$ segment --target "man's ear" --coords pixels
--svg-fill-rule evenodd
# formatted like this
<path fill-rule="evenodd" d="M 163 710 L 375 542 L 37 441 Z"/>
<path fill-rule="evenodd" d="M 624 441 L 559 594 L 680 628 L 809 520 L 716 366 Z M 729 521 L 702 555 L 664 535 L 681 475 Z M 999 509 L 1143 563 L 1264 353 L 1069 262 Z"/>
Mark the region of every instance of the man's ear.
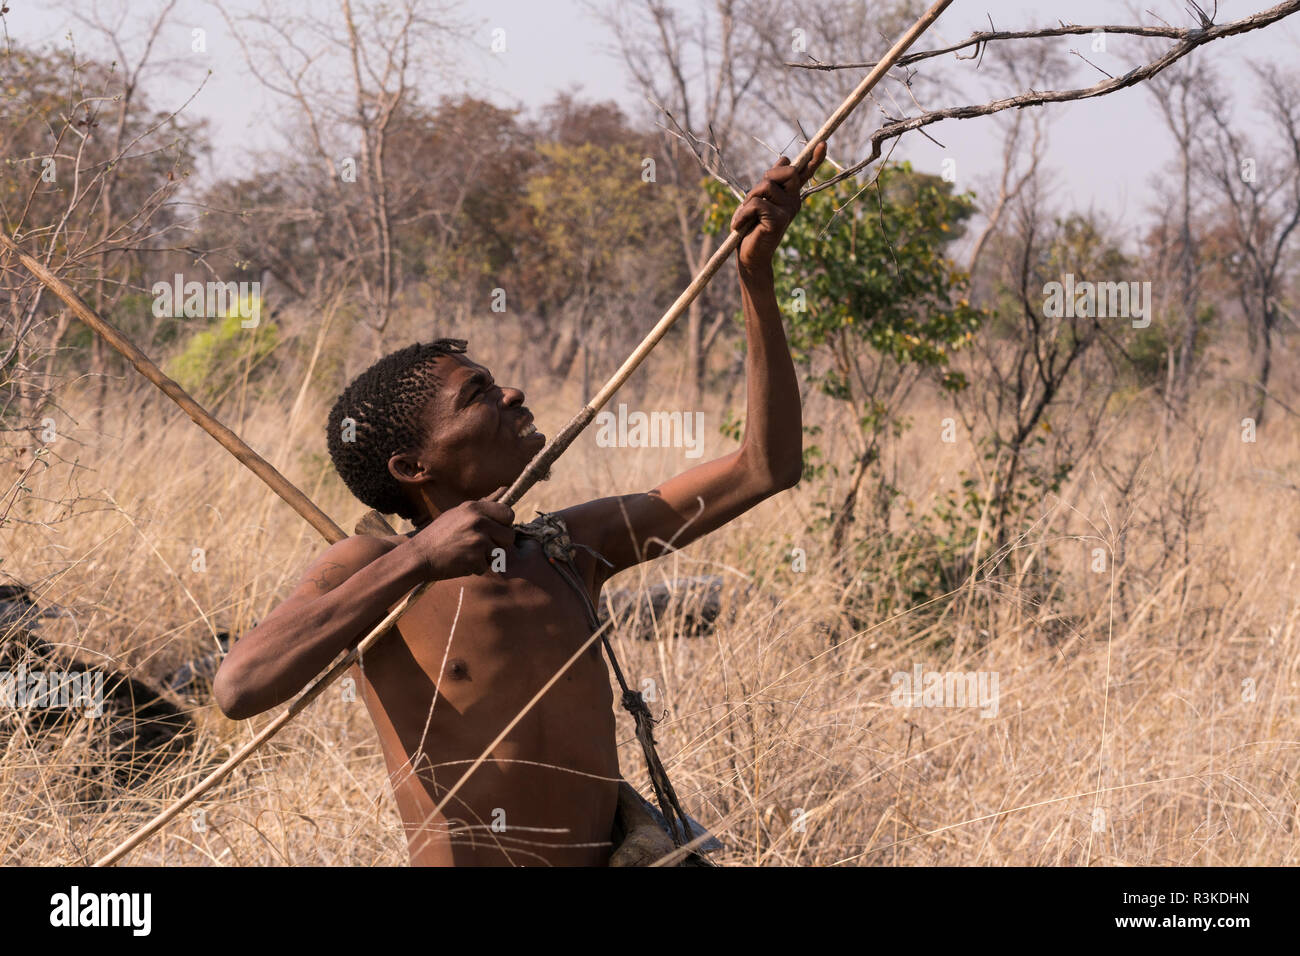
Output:
<path fill-rule="evenodd" d="M 388 469 L 393 478 L 403 485 L 412 484 L 422 484 L 428 481 L 430 476 L 428 472 L 420 462 L 418 456 L 412 453 L 402 452 L 392 455 L 387 464 Z"/>

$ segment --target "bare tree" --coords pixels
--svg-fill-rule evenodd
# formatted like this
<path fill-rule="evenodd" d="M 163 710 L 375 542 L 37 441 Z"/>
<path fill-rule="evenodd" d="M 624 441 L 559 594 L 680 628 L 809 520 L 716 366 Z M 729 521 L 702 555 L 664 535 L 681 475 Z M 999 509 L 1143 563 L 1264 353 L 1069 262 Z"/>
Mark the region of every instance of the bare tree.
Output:
<path fill-rule="evenodd" d="M 821 71 L 790 68 L 792 62 L 813 67 L 886 51 L 915 17 L 905 6 L 865 0 L 833 0 L 817 3 L 790 3 L 779 0 L 754 0 L 745 10 L 758 43 L 754 53 L 763 65 L 756 77 L 753 101 L 765 108 L 764 116 L 751 116 L 755 136 L 770 136 L 773 118 L 788 124 L 791 134 L 808 133 L 819 127 L 862 78 L 857 71 Z M 869 146 L 871 133 L 882 123 L 904 114 L 916 103 L 916 93 L 939 88 L 939 80 L 901 67 L 869 95 L 870 107 L 866 103 L 847 118 L 834 137 L 832 159 L 858 155 Z M 786 144 L 774 142 L 773 149 Z"/>
<path fill-rule="evenodd" d="M 1208 105 L 1216 100 L 1217 79 L 1206 64 L 1191 61 L 1178 65 L 1151 79 L 1147 87 L 1155 99 L 1176 146 L 1177 190 L 1158 205 L 1160 245 L 1155 254 L 1165 273 L 1176 275 L 1179 290 L 1180 333 L 1176 350 L 1170 350 L 1167 392 L 1172 402 L 1184 406 L 1189 396 L 1198 327 L 1203 267 L 1198 240 L 1193 228 L 1196 191 L 1193 186 L 1196 165 L 1201 159 L 1201 140 L 1209 112 Z"/>
<path fill-rule="evenodd" d="M 140 72 L 150 61 L 151 38 L 135 61 L 121 70 L 81 58 L 76 51 L 39 54 L 8 44 L 0 54 L 0 87 L 15 90 L 3 121 L 8 161 L 0 170 L 0 229 L 52 272 L 83 289 L 98 306 L 130 330 L 147 321 L 137 303 L 142 256 L 175 248 L 183 224 L 172 202 L 193 159 L 195 130 L 179 120 L 178 111 L 158 112 L 145 102 L 138 85 Z M 0 254 L 0 424 L 5 446 L 16 447 L 17 482 L 5 490 L 0 520 L 15 520 L 14 507 L 36 462 L 57 457 L 49 420 L 56 409 L 56 369 L 71 316 L 48 302 L 43 287 L 9 251 Z M 101 384 L 109 366 L 101 353 L 91 365 Z M 168 8 L 164 8 L 148 36 L 155 37 Z M 123 75 L 131 89 L 123 93 Z M 8 434 L 22 436 L 10 443 Z"/>
<path fill-rule="evenodd" d="M 1262 88 L 1264 110 L 1281 143 L 1281 149 L 1258 149 L 1249 144 L 1235 126 L 1224 100 L 1205 91 L 1199 100 L 1209 118 L 1208 151 L 1201 168 L 1203 180 L 1212 190 L 1227 218 L 1227 255 L 1222 263 L 1233 284 L 1248 329 L 1255 367 L 1253 417 L 1258 426 L 1264 421 L 1269 394 L 1274 336 L 1281 317 L 1287 253 L 1300 221 L 1300 83 L 1290 74 L 1272 65 L 1254 68 Z"/>
<path fill-rule="evenodd" d="M 995 283 L 989 297 L 998 319 L 978 336 L 963 361 L 969 378 L 980 386 L 957 393 L 957 410 L 970 434 L 987 436 L 991 463 L 981 478 L 987 493 L 985 522 L 994 547 L 1007 543 L 1012 517 L 1034 498 L 1064 479 L 1081 449 L 1048 446 L 1050 412 L 1062 404 L 1093 419 L 1082 432 L 1085 447 L 1092 441 L 1111 386 L 1101 385 L 1103 393 L 1096 401 L 1084 403 L 1082 394 L 1068 389 L 1091 389 L 1090 381 L 1105 383 L 1107 376 L 1077 374 L 1110 336 L 1096 316 L 1072 309 L 1048 310 L 1043 289 L 1067 270 L 1084 282 L 1120 271 L 1125 257 L 1103 239 L 1114 231 L 1091 218 L 1077 215 L 1057 220 L 1051 214 L 1040 171 L 1030 176 L 1009 208 L 1010 220 L 988 243 L 989 253 L 999 260 L 993 271 L 1006 278 Z M 1042 460 L 1030 460 L 1034 446 L 1043 446 L 1050 453 Z M 979 566 L 980 554 L 973 555 L 971 567 Z"/>
<path fill-rule="evenodd" d="M 1037 176 L 1046 146 L 1046 130 L 1049 116 L 1038 110 L 1017 110 L 1004 121 L 1002 168 L 993 191 L 993 198 L 984 213 L 984 224 L 975 235 L 967 261 L 967 272 L 974 275 L 989 238 L 996 233 L 1006 212 Z M 994 77 L 1017 88 L 1039 88 L 1060 81 L 1064 68 L 1063 58 L 1048 43 L 1040 42 L 1014 54 L 997 50 L 990 58 L 991 71 Z"/>
<path fill-rule="evenodd" d="M 415 89 L 426 90 L 448 40 L 463 33 L 463 26 L 451 16 L 450 5 L 432 0 L 402 0 L 398 2 L 340 0 L 336 9 L 327 13 L 317 8 L 309 12 L 267 0 L 256 11 L 236 13 L 222 9 L 240 45 L 250 72 L 267 88 L 294 108 L 292 130 L 301 130 L 315 157 L 322 183 L 336 201 L 331 211 L 355 252 L 349 263 L 331 263 L 333 273 L 317 277 L 333 287 L 355 283 L 366 307 L 363 322 L 371 331 L 375 355 L 383 352 L 383 340 L 405 272 L 398 262 L 394 239 L 394 205 L 403 186 L 391 179 L 390 154 L 396 123 L 414 110 Z M 307 218 L 318 219 L 321 211 L 313 210 Z"/>
<path fill-rule="evenodd" d="M 41 55 L 9 47 L 0 56 L 0 84 L 21 90 L 4 121 L 9 154 L 0 212 L 6 232 L 30 247 L 49 269 L 80 284 L 98 310 L 111 315 L 127 294 L 137 291 L 141 255 L 164 250 L 183 224 L 170 200 L 180 187 L 192 157 L 194 129 L 178 121 L 179 110 L 159 113 L 142 102 L 140 81 L 152 62 L 154 42 L 172 7 L 168 3 L 146 24 L 145 39 L 131 59 L 108 66 L 80 58 L 76 51 Z M 53 363 L 70 322 L 65 311 L 47 314 L 42 287 L 14 262 L 6 262 L 3 301 L 10 322 L 0 354 L 0 368 L 24 369 L 23 386 L 8 389 L 4 407 L 16 399 L 22 419 L 29 420 L 52 398 Z M 118 41 L 119 22 L 102 26 L 108 47 L 125 59 L 127 52 Z M 92 346 L 92 373 L 102 381 L 106 367 L 105 354 Z"/>
<path fill-rule="evenodd" d="M 108 11 L 96 4 L 87 11 L 74 6 L 68 8 L 70 15 L 112 52 L 112 98 L 96 109 L 93 122 L 103 145 L 110 155 L 120 155 L 129 136 L 143 82 L 161 66 L 178 69 L 175 60 L 161 64 L 157 58 L 157 41 L 175 9 L 176 0 L 167 0 L 148 12 L 137 22 L 129 15 L 126 3 L 108 4 Z M 101 245 L 98 274 L 89 294 L 92 307 L 102 313 L 110 313 L 130 287 L 128 283 L 111 280 L 110 257 L 116 252 L 109 240 L 118 216 L 119 182 L 118 167 L 114 164 L 107 168 L 94 202 L 96 239 Z M 105 370 L 107 351 L 102 339 L 95 337 L 92 344 L 91 374 L 97 379 L 96 422 L 102 413 L 108 386 Z M 62 330 L 67 328 L 67 317 L 62 316 Z M 137 39 L 127 39 L 133 33 Z"/>
<path fill-rule="evenodd" d="M 640 0 L 595 11 L 613 31 L 620 52 L 637 87 L 663 116 L 662 151 L 667 160 L 656 165 L 670 188 L 683 264 L 690 274 L 698 273 L 712 253 L 716 238 L 704 231 L 705 198 L 697 186 L 696 161 L 712 176 L 743 192 L 740 181 L 727 163 L 735 162 L 740 123 L 762 62 L 752 54 L 763 41 L 745 0 L 715 0 L 690 19 L 663 0 Z M 703 386 L 707 356 L 734 307 L 727 290 L 716 285 L 690 305 L 686 318 L 688 386 L 697 398 Z"/>

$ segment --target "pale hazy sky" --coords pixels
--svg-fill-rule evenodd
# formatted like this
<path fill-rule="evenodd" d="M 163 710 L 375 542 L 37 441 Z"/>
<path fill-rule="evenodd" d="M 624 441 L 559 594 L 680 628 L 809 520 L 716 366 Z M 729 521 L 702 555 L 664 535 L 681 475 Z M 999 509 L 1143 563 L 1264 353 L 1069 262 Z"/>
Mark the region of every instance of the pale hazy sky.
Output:
<path fill-rule="evenodd" d="M 610 52 L 611 36 L 577 0 L 476 0 L 465 17 L 476 24 L 473 41 L 454 64 L 468 88 L 504 104 L 537 107 L 559 91 L 577 89 L 587 98 L 615 100 L 634 116 L 646 108 L 631 90 L 622 64 Z M 1171 142 L 1156 113 L 1150 94 L 1139 87 L 1090 101 L 1046 107 L 1053 120 L 1046 160 L 1062 203 L 1095 208 L 1137 228 L 1154 199 L 1151 184 L 1171 157 Z M 249 76 L 224 22 L 205 0 L 180 0 L 170 26 L 159 39 L 160 50 L 172 50 L 190 69 L 190 78 L 182 82 L 183 70 L 156 78 L 150 92 L 158 106 L 175 107 L 186 98 L 202 75 L 189 55 L 191 30 L 198 25 L 207 31 L 208 54 L 202 65 L 214 72 L 187 112 L 211 120 L 218 149 L 208 175 L 253 167 L 260 152 L 279 146 L 274 102 Z M 1053 25 L 1058 20 L 1083 24 L 1153 22 L 1148 10 L 1179 26 L 1189 24 L 1183 0 L 1155 0 L 1137 5 L 1115 0 L 1054 0 L 1036 5 L 1019 0 L 957 0 L 918 44 L 917 49 L 962 39 L 974 29 L 986 27 L 989 15 L 1000 29 Z M 906 137 L 896 156 L 908 156 L 921 168 L 937 172 L 944 155 L 960 155 L 961 187 L 972 185 L 1001 167 L 999 126 L 986 118 L 937 125 L 929 130 L 947 147 L 943 150 L 916 134 Z M 1300 50 L 1300 16 L 1246 36 L 1215 41 L 1192 56 L 1210 56 L 1229 78 L 1247 129 L 1258 129 L 1247 113 L 1255 97 L 1248 68 L 1252 62 L 1294 63 Z M 70 28 L 84 53 L 99 53 L 92 35 L 63 9 L 26 0 L 8 0 L 7 31 L 16 42 L 32 45 L 63 43 Z M 1085 38 L 1061 38 L 1062 50 L 1079 49 L 1106 71 L 1118 76 L 1142 61 L 1134 40 L 1108 37 L 1108 52 L 1093 54 Z M 1275 0 L 1226 0 L 1219 4 L 1219 23 L 1268 7 Z M 950 102 L 927 98 L 927 108 L 983 100 L 973 82 Z M 507 52 L 487 53 L 493 27 L 507 29 Z M 1095 83 L 1100 75 L 1080 63 L 1071 85 Z M 156 4 L 132 0 L 130 17 L 146 14 Z M 86 13 L 96 4 L 79 0 L 68 6 Z M 817 53 L 814 37 L 808 52 Z"/>

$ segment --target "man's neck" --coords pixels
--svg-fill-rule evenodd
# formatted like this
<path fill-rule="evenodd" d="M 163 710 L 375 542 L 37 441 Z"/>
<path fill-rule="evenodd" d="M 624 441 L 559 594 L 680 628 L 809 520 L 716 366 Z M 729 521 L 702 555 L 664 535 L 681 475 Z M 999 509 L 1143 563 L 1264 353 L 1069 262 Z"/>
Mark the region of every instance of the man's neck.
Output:
<path fill-rule="evenodd" d="M 425 494 L 422 503 L 417 503 L 417 516 L 411 520 L 413 525 L 412 536 L 422 530 L 444 513 L 462 502 L 455 502 L 447 503 L 446 507 L 440 508 L 431 499 L 429 495 Z"/>

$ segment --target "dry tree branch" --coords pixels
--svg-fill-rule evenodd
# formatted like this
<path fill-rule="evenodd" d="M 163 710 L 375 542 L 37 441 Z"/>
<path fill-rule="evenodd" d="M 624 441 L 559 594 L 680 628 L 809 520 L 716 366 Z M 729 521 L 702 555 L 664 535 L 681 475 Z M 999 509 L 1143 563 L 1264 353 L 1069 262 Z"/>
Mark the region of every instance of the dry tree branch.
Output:
<path fill-rule="evenodd" d="M 665 133 L 678 139 L 689 148 L 702 170 L 729 189 L 740 202 L 744 200 L 745 190 L 733 177 L 727 177 L 721 151 L 714 141 L 702 140 L 681 125 L 671 111 L 648 95 L 647 100 L 667 117 L 675 129 L 671 129 L 663 124 L 657 124 Z M 704 149 L 710 151 L 713 157 L 712 162 L 705 157 Z"/>
<path fill-rule="evenodd" d="M 1118 77 L 1104 80 L 1092 86 L 1067 90 L 1031 91 L 981 104 L 933 110 L 887 123 L 871 135 L 872 151 L 868 157 L 826 181 L 806 190 L 804 196 L 820 191 L 857 174 L 880 158 L 882 143 L 947 119 L 966 119 L 993 114 L 1008 109 L 1095 98 L 1138 84 L 1158 74 L 1199 47 L 1215 40 L 1256 30 L 1276 22 L 1300 10 L 1300 0 L 1287 0 L 1268 9 L 1225 24 L 1214 25 L 1200 12 L 1201 25 L 1193 28 L 1098 26 L 1091 27 L 1069 26 L 1030 31 L 975 33 L 974 38 L 954 47 L 914 54 L 913 58 L 932 56 L 995 39 L 1026 39 L 1095 32 L 1121 33 L 1163 37 L 1180 41 L 1159 57 Z M 849 69 L 863 64 L 788 64 L 811 69 Z"/>
<path fill-rule="evenodd" d="M 901 67 L 976 45 L 980 49 L 966 57 L 956 57 L 962 60 L 974 59 L 982 53 L 982 47 L 992 41 L 1046 38 L 1073 35 L 1089 35 L 1097 33 L 1128 35 L 1174 39 L 1183 39 L 1188 30 L 1171 27 L 1149 27 L 1064 25 L 1060 27 L 1020 31 L 974 31 L 967 40 L 942 48 L 910 54 L 894 65 Z M 875 66 L 877 61 L 855 63 L 785 62 L 788 67 L 817 71 L 830 71 L 846 69 L 869 69 Z"/>

